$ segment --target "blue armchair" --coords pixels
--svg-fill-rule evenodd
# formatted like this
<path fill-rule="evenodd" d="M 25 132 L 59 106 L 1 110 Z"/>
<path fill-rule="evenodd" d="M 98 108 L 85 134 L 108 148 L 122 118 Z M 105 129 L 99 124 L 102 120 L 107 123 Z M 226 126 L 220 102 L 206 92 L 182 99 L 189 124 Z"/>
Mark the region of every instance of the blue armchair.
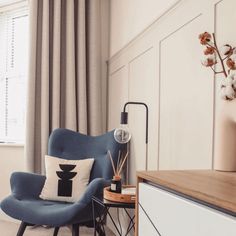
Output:
<path fill-rule="evenodd" d="M 93 195 L 99 196 L 102 195 L 103 188 L 109 184 L 112 177 L 113 173 L 110 161 L 107 158 L 107 151 L 110 150 L 115 163 L 117 162 L 118 151 L 124 149 L 124 147 L 116 142 L 113 137 L 113 131 L 107 133 L 96 137 L 84 135 L 67 129 L 56 129 L 51 133 L 49 140 L 49 155 L 71 160 L 76 159 L 83 159 L 87 157 L 92 157 L 95 159 L 93 167 L 91 171 L 89 184 L 85 192 L 79 201 L 74 203 L 69 203 L 53 201 L 48 201 L 40 199 L 39 196 L 43 187 L 46 177 L 41 175 L 29 173 L 17 172 L 13 173 L 10 180 L 12 192 L 13 193 L 1 202 L 1 207 L 4 212 L 10 216 L 21 221 L 17 236 L 22 236 L 27 226 L 32 225 L 47 225 L 55 228 L 53 236 L 57 236 L 60 226 L 72 225 L 72 236 L 79 236 L 79 226 L 93 226 L 92 206 L 91 199 Z"/>

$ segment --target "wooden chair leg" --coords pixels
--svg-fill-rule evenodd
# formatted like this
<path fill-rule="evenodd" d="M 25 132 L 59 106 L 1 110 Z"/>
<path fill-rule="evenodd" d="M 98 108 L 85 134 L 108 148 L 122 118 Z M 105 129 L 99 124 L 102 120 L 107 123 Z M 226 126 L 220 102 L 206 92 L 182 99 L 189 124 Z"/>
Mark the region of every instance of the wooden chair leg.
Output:
<path fill-rule="evenodd" d="M 72 236 L 79 236 L 79 224 L 73 224 L 72 227 Z"/>
<path fill-rule="evenodd" d="M 54 231 L 53 236 L 57 236 L 59 231 L 60 227 L 55 227 Z"/>
<path fill-rule="evenodd" d="M 27 223 L 23 222 L 22 221 L 18 230 L 17 235 L 18 236 L 23 236 L 24 233 L 26 228 L 28 225 Z"/>

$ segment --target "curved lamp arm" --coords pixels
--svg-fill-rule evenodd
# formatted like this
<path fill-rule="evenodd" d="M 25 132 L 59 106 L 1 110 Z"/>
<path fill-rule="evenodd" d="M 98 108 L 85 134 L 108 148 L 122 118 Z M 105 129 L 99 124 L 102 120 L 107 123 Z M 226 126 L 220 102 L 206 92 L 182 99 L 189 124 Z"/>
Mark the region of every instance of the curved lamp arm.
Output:
<path fill-rule="evenodd" d="M 123 108 L 123 112 L 121 112 L 121 124 L 127 124 L 128 122 L 128 112 L 126 112 L 126 107 L 130 104 L 137 105 L 141 105 L 145 107 L 146 111 L 146 139 L 145 141 L 147 145 L 148 141 L 148 108 L 147 104 L 146 104 L 142 102 L 129 102 L 125 103 L 125 104 Z"/>

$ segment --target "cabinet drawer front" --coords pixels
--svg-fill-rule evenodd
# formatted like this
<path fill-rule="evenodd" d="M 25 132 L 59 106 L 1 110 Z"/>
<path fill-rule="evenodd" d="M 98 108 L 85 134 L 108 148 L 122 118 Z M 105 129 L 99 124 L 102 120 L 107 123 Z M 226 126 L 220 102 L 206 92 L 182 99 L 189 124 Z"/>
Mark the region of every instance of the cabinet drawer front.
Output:
<path fill-rule="evenodd" d="M 145 183 L 139 183 L 139 236 L 144 236 L 144 232 L 153 231 L 154 229 L 156 233 L 151 235 L 159 235 L 157 231 L 163 236 L 223 236 L 221 235 L 230 236 L 236 236 L 236 220 L 235 218 L 224 214 L 215 210 L 181 197 Z"/>

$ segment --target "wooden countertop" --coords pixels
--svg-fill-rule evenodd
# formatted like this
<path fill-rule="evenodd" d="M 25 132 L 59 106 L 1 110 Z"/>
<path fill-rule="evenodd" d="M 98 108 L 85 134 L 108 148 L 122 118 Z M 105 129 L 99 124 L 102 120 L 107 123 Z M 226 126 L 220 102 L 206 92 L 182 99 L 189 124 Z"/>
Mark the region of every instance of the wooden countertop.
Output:
<path fill-rule="evenodd" d="M 139 182 L 144 182 L 148 181 L 154 184 L 176 193 L 190 198 L 191 199 L 222 211 L 231 215 L 236 216 L 236 172 L 223 172 L 208 170 L 192 170 L 190 171 L 142 171 L 137 173 L 138 178 Z"/>

